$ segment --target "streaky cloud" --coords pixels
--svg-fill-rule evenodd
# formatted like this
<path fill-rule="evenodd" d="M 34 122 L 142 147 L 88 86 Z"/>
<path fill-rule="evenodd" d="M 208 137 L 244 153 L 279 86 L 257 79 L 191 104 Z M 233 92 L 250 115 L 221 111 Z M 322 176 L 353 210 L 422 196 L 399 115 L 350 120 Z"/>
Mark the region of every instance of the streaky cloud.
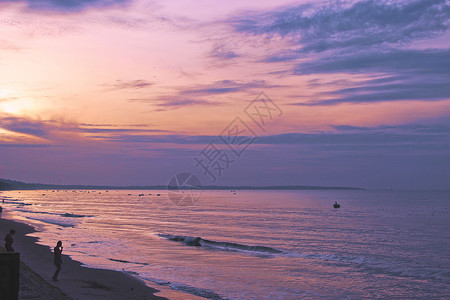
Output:
<path fill-rule="evenodd" d="M 211 58 L 219 60 L 223 60 L 228 61 L 234 58 L 240 57 L 240 55 L 233 51 L 229 49 L 224 45 L 215 45 L 210 52 L 209 55 Z"/>
<path fill-rule="evenodd" d="M 372 72 L 397 74 L 404 72 L 415 72 L 418 74 L 435 74 L 449 76 L 450 64 L 450 49 L 405 50 L 390 49 L 385 51 L 380 51 L 374 50 L 335 56 L 331 56 L 300 63 L 295 68 L 293 72 L 299 75 L 315 74 L 338 73 L 367 73 Z"/>
<path fill-rule="evenodd" d="M 43 138 L 49 136 L 50 126 L 44 122 L 36 121 L 21 117 L 0 117 L 0 128 L 2 128 L 12 132 L 30 135 Z"/>
<path fill-rule="evenodd" d="M 67 134 L 73 136 L 77 135 L 80 137 L 91 134 L 104 134 L 108 136 L 110 135 L 127 134 L 131 135 L 134 134 L 154 134 L 169 133 L 170 131 L 166 130 L 142 128 L 139 126 L 128 125 L 127 127 L 134 127 L 132 128 L 122 128 L 115 125 L 102 124 L 98 125 L 81 123 L 67 122 L 63 122 L 55 120 L 42 120 L 23 117 L 5 116 L 0 115 L 0 128 L 19 134 L 24 134 L 33 136 L 38 138 L 42 138 L 57 143 L 61 140 L 61 135 Z"/>
<path fill-rule="evenodd" d="M 348 5 L 339 4 L 331 5 L 318 5 L 306 4 L 287 7 L 267 12 L 257 12 L 245 13 L 228 21 L 236 31 L 258 35 L 277 35 L 293 37 L 294 41 L 300 46 L 299 52 L 321 52 L 334 49 L 340 49 L 352 47 L 369 48 L 378 45 L 394 44 L 432 37 L 440 34 L 448 29 L 450 10 L 450 4 L 444 0 L 429 1 L 425 0 L 395 2 L 390 1 L 367 1 L 361 1 Z"/>
<path fill-rule="evenodd" d="M 30 10 L 39 11 L 48 11 L 71 12 L 78 12 L 88 8 L 102 8 L 117 5 L 123 5 L 132 1 L 130 0 L 0 0 L 0 3 L 9 3 L 16 2 L 24 3 Z"/>
<path fill-rule="evenodd" d="M 159 103 L 158 106 L 163 107 L 179 107 L 197 105 L 212 105 L 212 103 L 205 100 L 197 99 L 183 99 L 175 97 L 171 98 L 172 97 L 167 97 L 163 99 L 163 102 Z"/>
<path fill-rule="evenodd" d="M 346 74 L 384 77 L 381 79 L 356 83 L 352 87 L 344 88 L 340 85 L 328 84 L 327 89 L 335 87 L 334 91 L 319 94 L 314 101 L 294 103 L 290 104 L 311 106 L 334 105 L 342 103 L 364 103 L 411 100 L 416 101 L 440 101 L 450 99 L 450 89 L 447 84 L 450 80 L 450 52 L 449 48 L 433 49 L 431 43 L 429 49 L 415 49 L 412 43 L 437 37 L 448 31 L 450 20 L 450 3 L 444 0 L 430 1 L 425 0 L 405 1 L 374 1 L 368 0 L 348 3 L 326 4 L 306 4 L 283 7 L 269 11 L 246 12 L 231 19 L 229 23 L 236 32 L 246 34 L 269 37 L 274 36 L 285 38 L 289 46 L 277 49 L 260 60 L 261 63 L 274 63 L 282 65 L 287 69 L 283 76 L 300 76 L 318 74 Z"/>
<path fill-rule="evenodd" d="M 303 133 L 298 132 L 261 136 L 252 143 L 252 147 L 273 146 L 281 147 L 286 146 L 305 146 L 322 151 L 332 151 L 336 150 L 376 152 L 381 151 L 404 151 L 410 153 L 412 149 L 425 153 L 436 153 L 445 154 L 450 144 L 448 137 L 450 133 L 450 127 L 447 120 L 440 123 L 415 123 L 392 126 L 385 126 L 366 127 L 347 125 L 330 125 L 332 130 L 326 131 Z M 197 135 L 199 136 L 165 134 L 157 135 L 99 135 L 90 137 L 120 143 L 144 145 L 149 144 L 196 145 L 207 145 L 211 143 L 225 147 L 217 136 L 209 135 Z M 195 150 L 189 149 L 190 152 Z"/>
<path fill-rule="evenodd" d="M 357 133 L 366 132 L 389 133 L 416 134 L 450 134 L 450 126 L 445 124 L 435 124 L 429 125 L 423 124 L 417 123 L 419 124 L 408 124 L 397 126 L 388 125 L 384 125 L 373 127 L 362 126 L 344 125 L 331 125 L 331 127 L 339 132 Z"/>
<path fill-rule="evenodd" d="M 158 111 L 163 111 L 177 109 L 184 107 L 193 106 L 219 105 L 223 104 L 219 101 L 205 100 L 206 97 L 228 94 L 241 93 L 256 89 L 268 89 L 280 87 L 282 85 L 274 85 L 264 80 L 243 81 L 227 80 L 221 80 L 206 84 L 194 84 L 186 86 L 177 87 L 177 92 L 172 95 L 164 95 L 151 98 L 134 98 L 128 99 L 128 101 L 135 102 L 144 102 L 159 107 Z"/>
<path fill-rule="evenodd" d="M 36 144 L 18 143 L 10 143 L 0 142 L 0 147 L 9 148 L 48 148 L 55 147 L 55 145 L 47 144 Z"/>
<path fill-rule="evenodd" d="M 321 95 L 325 100 L 320 99 L 309 102 L 291 103 L 295 105 L 315 106 L 320 105 L 333 105 L 343 103 L 362 103 L 409 100 L 426 101 L 438 101 L 450 99 L 450 71 L 450 50 L 393 50 L 389 52 L 378 52 L 349 55 L 318 60 L 298 64 L 293 73 L 301 75 L 312 74 L 344 73 L 359 74 L 384 74 L 382 78 L 367 80 L 352 87 L 338 89 Z"/>
<path fill-rule="evenodd" d="M 270 88 L 279 87 L 278 85 L 270 85 L 267 81 L 263 80 L 255 80 L 247 82 L 243 82 L 231 80 L 222 80 L 220 81 L 216 81 L 210 84 L 198 85 L 183 88 L 180 92 L 180 94 L 185 95 L 193 95 L 200 96 L 220 94 L 236 93 L 240 92 L 244 92 L 248 90 L 257 88 L 260 89 L 264 88 L 266 89 Z"/>
<path fill-rule="evenodd" d="M 213 102 L 209 101 L 198 98 L 196 99 L 192 98 L 182 95 L 174 95 L 172 96 L 162 96 L 154 98 L 136 98 L 128 99 L 128 101 L 133 102 L 139 102 L 144 103 L 158 107 L 160 107 L 155 111 L 162 111 L 173 110 L 178 109 L 183 107 L 198 106 L 218 105 L 221 103 Z"/>
<path fill-rule="evenodd" d="M 104 87 L 109 90 L 133 89 L 142 89 L 150 87 L 154 84 L 153 83 L 146 80 L 140 79 L 136 79 L 138 80 L 130 80 L 126 81 L 120 80 L 116 80 L 116 82 L 112 83 L 104 83 L 100 85 L 100 86 Z"/>
<path fill-rule="evenodd" d="M 132 134 L 134 135 L 126 134 L 128 135 L 120 134 L 114 135 L 94 135 L 89 137 L 104 140 L 117 142 L 132 143 L 151 143 L 166 144 L 164 143 L 173 144 L 191 145 L 202 144 L 207 144 L 214 140 L 215 136 L 200 136 L 178 135 L 146 135 Z"/>

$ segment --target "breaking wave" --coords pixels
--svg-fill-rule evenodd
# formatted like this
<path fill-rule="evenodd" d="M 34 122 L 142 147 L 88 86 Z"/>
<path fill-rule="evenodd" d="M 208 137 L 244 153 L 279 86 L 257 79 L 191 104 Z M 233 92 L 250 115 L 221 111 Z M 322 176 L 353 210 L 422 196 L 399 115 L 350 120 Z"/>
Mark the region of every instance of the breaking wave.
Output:
<path fill-rule="evenodd" d="M 181 242 L 188 246 L 196 246 L 201 247 L 212 248 L 220 250 L 231 251 L 241 251 L 253 253 L 258 254 L 282 254 L 286 252 L 271 247 L 263 246 L 256 246 L 227 242 L 214 241 L 206 239 L 199 237 L 194 237 L 177 235 L 163 234 L 158 234 L 158 236 L 165 238 L 168 240 L 173 241 Z"/>

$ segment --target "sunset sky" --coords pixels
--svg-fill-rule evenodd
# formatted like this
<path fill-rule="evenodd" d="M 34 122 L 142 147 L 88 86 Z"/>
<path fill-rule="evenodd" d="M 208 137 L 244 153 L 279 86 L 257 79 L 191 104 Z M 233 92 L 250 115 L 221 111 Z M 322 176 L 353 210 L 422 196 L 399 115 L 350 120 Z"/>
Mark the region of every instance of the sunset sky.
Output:
<path fill-rule="evenodd" d="M 449 189 L 450 175 L 450 1 L 279 1 L 83 0 L 0 0 L 0 177 L 29 182 L 65 184 L 146 185 L 167 184 L 172 176 L 181 172 L 193 172 L 204 185 L 315 185 L 405 189 Z M 276 108 L 261 127 L 246 112 L 257 97 Z M 221 137 L 237 123 L 247 129 L 237 140 L 252 140 L 238 155 L 232 150 L 238 143 L 226 145 Z M 220 150 L 219 158 L 229 158 L 226 167 L 220 171 L 211 164 L 208 170 L 216 175 L 214 180 L 197 162 L 209 151 Z"/>

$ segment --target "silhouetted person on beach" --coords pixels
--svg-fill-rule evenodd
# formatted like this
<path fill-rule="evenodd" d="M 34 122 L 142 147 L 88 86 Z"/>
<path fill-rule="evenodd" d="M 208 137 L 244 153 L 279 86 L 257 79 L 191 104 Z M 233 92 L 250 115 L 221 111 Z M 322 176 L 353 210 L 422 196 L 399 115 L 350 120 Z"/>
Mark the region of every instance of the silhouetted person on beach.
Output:
<path fill-rule="evenodd" d="M 54 263 L 57 269 L 56 270 L 52 278 L 54 281 L 58 281 L 57 277 L 61 269 L 61 264 L 63 263 L 62 258 L 62 250 L 63 252 L 62 242 L 60 241 L 58 241 L 56 246 L 54 248 Z"/>
<path fill-rule="evenodd" d="M 11 229 L 9 233 L 6 235 L 4 239 L 5 243 L 5 247 L 7 252 L 15 252 L 13 247 L 12 246 L 12 245 L 14 241 L 12 237 L 15 233 L 15 230 L 13 229 Z"/>

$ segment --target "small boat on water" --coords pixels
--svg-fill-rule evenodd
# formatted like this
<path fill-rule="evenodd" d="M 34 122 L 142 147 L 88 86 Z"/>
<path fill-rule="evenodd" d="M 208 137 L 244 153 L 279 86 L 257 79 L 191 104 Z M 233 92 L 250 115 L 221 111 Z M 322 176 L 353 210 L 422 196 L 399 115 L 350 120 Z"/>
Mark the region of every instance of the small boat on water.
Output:
<path fill-rule="evenodd" d="M 338 204 L 336 200 L 335 203 L 333 205 L 334 208 L 340 208 L 340 204 L 339 203 Z"/>

